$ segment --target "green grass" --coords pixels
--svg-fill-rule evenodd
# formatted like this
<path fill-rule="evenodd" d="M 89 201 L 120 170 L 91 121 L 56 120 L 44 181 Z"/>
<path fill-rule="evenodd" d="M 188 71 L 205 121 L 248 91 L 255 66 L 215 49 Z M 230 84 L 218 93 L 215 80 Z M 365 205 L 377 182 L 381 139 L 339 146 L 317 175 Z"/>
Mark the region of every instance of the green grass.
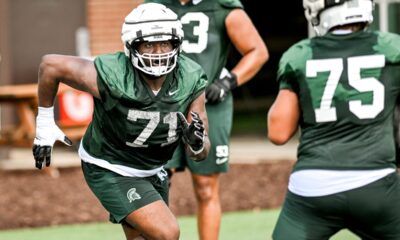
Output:
<path fill-rule="evenodd" d="M 56 226 L 52 227 L 28 229 L 20 229 L 0 231 L 0 240 L 65 240 L 69 239 L 78 240 L 125 240 L 122 229 L 118 224 L 104 223 L 90 223 L 92 224 L 70 225 Z M 271 238 L 272 231 L 279 213 L 279 208 L 272 210 L 250 211 L 224 213 L 221 227 L 220 240 L 267 240 Z M 181 229 L 181 240 L 197 240 L 196 219 L 192 216 L 178 218 Z M 334 236 L 331 240 L 358 240 L 360 239 L 345 229 Z"/>

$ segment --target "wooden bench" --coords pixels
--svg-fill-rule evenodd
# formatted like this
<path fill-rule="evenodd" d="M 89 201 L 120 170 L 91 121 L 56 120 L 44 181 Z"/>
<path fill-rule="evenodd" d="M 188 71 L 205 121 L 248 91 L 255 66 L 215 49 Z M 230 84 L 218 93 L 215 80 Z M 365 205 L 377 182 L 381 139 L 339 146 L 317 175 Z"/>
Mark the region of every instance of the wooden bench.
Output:
<path fill-rule="evenodd" d="M 4 86 L 0 86 L 0 105 L 9 104 L 15 106 L 19 122 L 14 126 L 6 128 L 2 128 L 0 132 L 0 145 L 10 145 L 14 147 L 31 147 L 35 136 L 35 124 L 38 104 L 37 93 L 37 83 L 32 84 L 12 85 Z M 79 141 L 82 137 L 87 127 L 86 125 L 64 125 L 58 121 L 59 126 L 70 139 L 74 141 Z M 69 86 L 60 83 L 58 94 L 72 90 Z"/>

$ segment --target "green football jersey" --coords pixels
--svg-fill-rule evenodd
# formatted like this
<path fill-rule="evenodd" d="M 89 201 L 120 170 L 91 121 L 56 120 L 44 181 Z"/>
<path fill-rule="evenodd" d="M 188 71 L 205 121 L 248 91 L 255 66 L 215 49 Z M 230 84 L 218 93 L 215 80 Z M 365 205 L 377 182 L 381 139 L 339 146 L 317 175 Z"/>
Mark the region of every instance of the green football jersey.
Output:
<path fill-rule="evenodd" d="M 225 23 L 225 19 L 229 12 L 236 8 L 244 8 L 239 0 L 196 0 L 190 1 L 185 5 L 181 5 L 178 0 L 145 0 L 145 2 L 157 2 L 165 5 L 177 14 L 182 23 L 184 32 L 184 38 L 182 46 L 183 53 L 201 65 L 206 73 L 210 84 L 215 80 L 219 78 L 220 73 L 225 66 L 232 45 L 226 32 Z"/>
<path fill-rule="evenodd" d="M 199 65 L 185 56 L 179 56 L 177 66 L 166 78 L 159 93 L 155 95 L 142 78 L 126 56 L 121 52 L 114 54 L 99 55 L 94 62 L 98 74 L 97 83 L 102 100 L 94 99 L 94 109 L 93 118 L 83 138 L 83 147 L 91 156 L 105 160 L 112 164 L 117 164 L 143 170 L 154 169 L 163 165 L 170 159 L 180 140 L 181 132 L 178 123 L 177 112 L 187 113 L 188 107 L 205 89 L 207 82 L 206 75 Z"/>
<path fill-rule="evenodd" d="M 301 112 L 300 120 L 301 137 L 298 149 L 298 159 L 294 170 L 305 169 L 376 169 L 390 167 L 395 167 L 395 148 L 393 134 L 393 112 L 400 89 L 400 36 L 389 33 L 362 31 L 346 35 L 334 35 L 330 33 L 324 36 L 303 40 L 294 45 L 284 53 L 280 61 L 278 73 L 278 80 L 280 84 L 280 89 L 290 89 L 298 94 Z"/>

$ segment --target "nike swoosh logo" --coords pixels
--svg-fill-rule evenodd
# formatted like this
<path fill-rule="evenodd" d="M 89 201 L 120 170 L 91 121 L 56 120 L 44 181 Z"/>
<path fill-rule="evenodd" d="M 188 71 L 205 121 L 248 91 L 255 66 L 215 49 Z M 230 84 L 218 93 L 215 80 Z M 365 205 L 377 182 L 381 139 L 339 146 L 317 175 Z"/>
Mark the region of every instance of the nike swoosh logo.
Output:
<path fill-rule="evenodd" d="M 216 164 L 218 164 L 219 165 L 224 163 L 228 161 L 228 158 L 226 157 L 224 158 L 217 158 L 216 160 Z"/>
<path fill-rule="evenodd" d="M 168 93 L 168 95 L 171 96 L 175 94 L 180 90 L 178 89 L 176 90 L 171 92 L 170 90 Z"/>

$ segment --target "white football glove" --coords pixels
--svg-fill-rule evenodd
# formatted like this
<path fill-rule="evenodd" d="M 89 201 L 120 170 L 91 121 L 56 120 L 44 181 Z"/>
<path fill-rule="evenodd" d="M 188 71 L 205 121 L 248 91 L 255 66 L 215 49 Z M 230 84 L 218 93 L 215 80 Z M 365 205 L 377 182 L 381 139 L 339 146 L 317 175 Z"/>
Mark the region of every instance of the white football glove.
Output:
<path fill-rule="evenodd" d="M 44 164 L 48 167 L 51 162 L 52 149 L 56 140 L 60 141 L 69 146 L 71 146 L 72 142 L 62 131 L 56 124 L 54 120 L 54 107 L 47 108 L 43 107 L 38 107 L 38 115 L 36 119 L 36 135 L 34 140 L 32 149 L 36 168 L 40 169 L 44 168 Z"/>

